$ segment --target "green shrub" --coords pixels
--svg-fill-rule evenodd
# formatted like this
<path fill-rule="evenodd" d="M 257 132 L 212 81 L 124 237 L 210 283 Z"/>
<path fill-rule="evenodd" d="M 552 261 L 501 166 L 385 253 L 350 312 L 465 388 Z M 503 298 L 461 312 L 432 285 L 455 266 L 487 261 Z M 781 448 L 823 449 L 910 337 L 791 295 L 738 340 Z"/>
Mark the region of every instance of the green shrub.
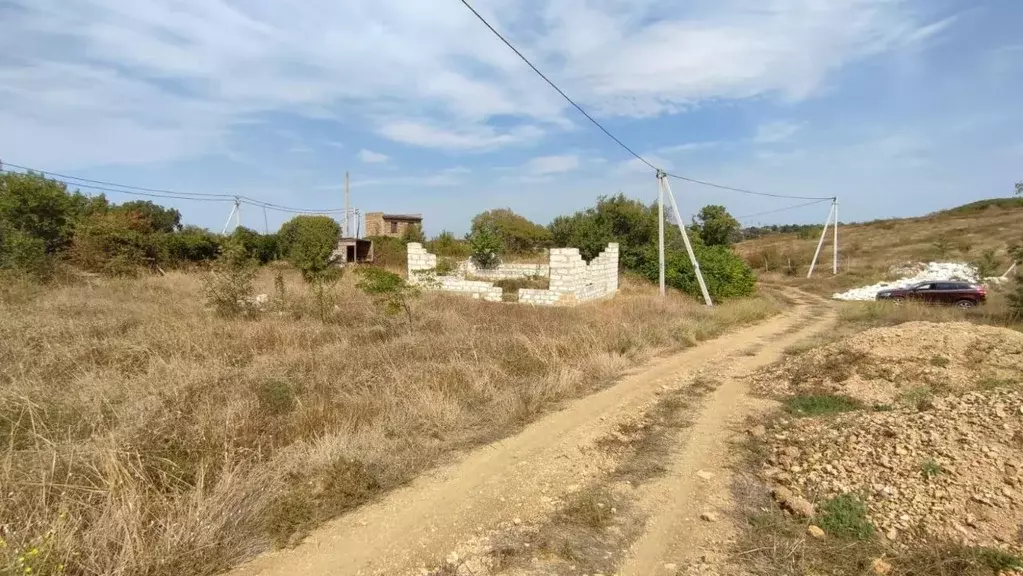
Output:
<path fill-rule="evenodd" d="M 365 267 L 358 270 L 362 277 L 357 285 L 360 290 L 373 297 L 375 302 L 385 314 L 392 315 L 404 312 L 406 316 L 409 333 L 413 331 L 413 320 L 411 302 L 422 294 L 420 289 L 416 286 L 410 284 L 401 276 L 377 267 Z"/>
<path fill-rule="evenodd" d="M 0 226 L 0 269 L 10 270 L 26 274 L 37 280 L 46 280 L 51 276 L 53 269 L 53 257 L 47 254 L 45 240 L 28 235 L 18 230 L 10 230 Z"/>
<path fill-rule="evenodd" d="M 147 227 L 154 232 L 171 233 L 181 229 L 181 215 L 178 210 L 157 205 L 150 201 L 141 201 L 137 200 L 128 202 L 112 207 L 110 211 L 129 213 L 136 219 L 144 222 Z"/>
<path fill-rule="evenodd" d="M 446 257 L 438 257 L 436 269 L 436 274 L 442 276 L 452 275 L 458 268 L 458 262 L 454 258 Z"/>
<path fill-rule="evenodd" d="M 287 258 L 302 274 L 307 281 L 315 281 L 319 278 L 335 274 L 336 270 L 334 253 L 341 235 L 340 225 L 334 220 L 326 216 L 303 216 L 296 217 L 284 224 L 278 234 L 281 250 Z"/>
<path fill-rule="evenodd" d="M 441 257 L 448 257 L 458 259 L 465 259 L 469 257 L 470 253 L 470 249 L 466 241 L 457 239 L 451 232 L 446 231 L 442 231 L 438 236 L 426 243 L 425 247 L 431 253 Z"/>
<path fill-rule="evenodd" d="M 78 226 L 74 238 L 71 253 L 73 262 L 84 269 L 113 276 L 135 276 L 140 270 L 156 266 L 166 258 L 166 247 L 163 235 L 154 234 L 149 222 L 134 212 L 111 211 L 94 214 L 87 218 Z"/>
<path fill-rule="evenodd" d="M 508 208 L 485 211 L 472 219 L 471 236 L 484 229 L 497 235 L 502 250 L 512 254 L 528 254 L 535 253 L 550 246 L 552 238 L 551 232 L 546 228 L 531 221 Z"/>
<path fill-rule="evenodd" d="M 368 238 L 373 242 L 374 264 L 382 267 L 405 268 L 407 261 L 407 246 L 398 238 L 382 236 Z"/>
<path fill-rule="evenodd" d="M 1000 264 L 996 254 L 996 250 L 992 249 L 987 249 L 982 252 L 980 257 L 974 264 L 978 271 L 978 274 L 982 279 L 994 276 L 1000 272 L 999 268 Z"/>
<path fill-rule="evenodd" d="M 53 254 L 67 248 L 71 243 L 77 222 L 87 215 L 105 210 L 107 205 L 105 197 L 89 198 L 77 192 L 69 193 L 63 183 L 48 179 L 39 174 L 0 173 L 0 225 L 11 233 L 20 232 L 23 236 L 40 240 L 48 254 Z"/>
<path fill-rule="evenodd" d="M 875 531 L 874 527 L 867 518 L 867 507 L 860 499 L 851 494 L 843 494 L 824 502 L 819 508 L 818 524 L 827 534 L 841 539 L 866 540 L 872 538 Z"/>
<path fill-rule="evenodd" d="M 731 298 L 748 296 L 754 294 L 756 278 L 753 272 L 743 260 L 727 246 L 704 246 L 696 243 L 693 247 L 708 290 L 713 300 L 717 301 Z M 666 254 L 665 269 L 666 284 L 698 298 L 701 293 L 696 275 L 687 253 L 683 250 L 673 249 Z M 659 276 L 657 246 L 649 246 L 646 252 L 642 272 L 648 280 L 657 281 Z"/>
<path fill-rule="evenodd" d="M 186 226 L 179 231 L 164 236 L 167 257 L 172 264 L 208 262 L 216 259 L 221 245 L 220 237 L 203 228 L 196 226 Z"/>
<path fill-rule="evenodd" d="M 238 227 L 232 232 L 231 237 L 241 243 L 251 258 L 263 264 L 270 262 L 279 258 L 279 240 L 277 234 L 261 234 L 253 230 L 243 227 Z"/>
<path fill-rule="evenodd" d="M 487 225 L 479 226 L 469 237 L 469 243 L 471 251 L 471 260 L 479 269 L 491 269 L 496 268 L 500 261 L 499 256 L 503 250 L 501 239 L 495 228 Z"/>
<path fill-rule="evenodd" d="M 416 243 L 425 244 L 426 238 L 420 226 L 411 223 L 406 229 L 401 238 L 402 243 L 407 245 L 409 243 Z"/>
<path fill-rule="evenodd" d="M 204 297 L 218 315 L 228 317 L 237 316 L 251 311 L 249 300 L 256 271 L 253 261 L 239 242 L 229 241 L 222 246 L 220 255 L 202 280 Z"/>

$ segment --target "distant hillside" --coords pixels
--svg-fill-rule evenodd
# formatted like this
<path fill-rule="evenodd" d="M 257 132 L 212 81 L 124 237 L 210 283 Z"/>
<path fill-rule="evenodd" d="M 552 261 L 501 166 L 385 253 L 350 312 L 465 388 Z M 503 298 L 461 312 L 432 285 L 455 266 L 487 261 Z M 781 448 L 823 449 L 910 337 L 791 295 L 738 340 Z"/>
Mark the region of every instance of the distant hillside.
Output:
<path fill-rule="evenodd" d="M 828 230 L 828 237 L 813 281 L 804 280 L 819 237 L 819 229 L 814 235 L 803 232 L 784 234 L 772 234 L 739 243 L 735 248 L 763 277 L 816 290 L 825 293 L 837 288 L 850 287 L 883 279 L 892 265 L 912 261 L 929 261 L 940 260 L 977 262 L 986 258 L 1001 274 L 1009 266 L 1008 247 L 1023 242 L 1023 198 L 996 198 L 979 201 L 920 217 L 882 220 L 841 226 L 839 232 L 840 257 L 839 262 L 840 276 L 832 279 L 832 231 Z"/>

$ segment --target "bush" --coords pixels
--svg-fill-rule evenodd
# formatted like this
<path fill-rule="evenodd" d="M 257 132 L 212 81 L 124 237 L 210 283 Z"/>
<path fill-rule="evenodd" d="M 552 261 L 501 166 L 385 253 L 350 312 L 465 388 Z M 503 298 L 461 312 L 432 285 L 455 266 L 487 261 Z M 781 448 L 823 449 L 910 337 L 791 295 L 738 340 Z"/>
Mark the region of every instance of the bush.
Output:
<path fill-rule="evenodd" d="M 166 244 L 162 235 L 154 234 L 148 221 L 134 212 L 118 211 L 112 211 L 93 214 L 80 224 L 75 234 L 71 252 L 73 262 L 85 269 L 113 276 L 134 276 L 142 269 L 158 265 L 160 261 L 166 259 Z"/>
<path fill-rule="evenodd" d="M 181 213 L 175 209 L 162 207 L 150 201 L 129 201 L 112 208 L 111 211 L 130 213 L 138 220 L 145 222 L 150 230 L 169 234 L 181 229 Z"/>
<path fill-rule="evenodd" d="M 407 263 L 407 246 L 402 242 L 400 238 L 381 236 L 377 236 L 368 238 L 373 242 L 373 260 L 374 264 L 382 267 L 387 267 L 404 268 Z"/>
<path fill-rule="evenodd" d="M 376 304 L 388 315 L 398 314 L 404 312 L 406 316 L 409 333 L 413 331 L 413 319 L 411 307 L 411 301 L 422 295 L 419 288 L 408 283 L 400 276 L 391 272 L 375 267 L 360 268 L 359 272 L 363 277 L 358 284 L 359 289 L 373 297 Z"/>
<path fill-rule="evenodd" d="M 865 504 L 852 494 L 845 494 L 835 497 L 823 503 L 819 509 L 819 525 L 827 534 L 841 539 L 866 540 L 872 538 L 875 531 L 874 527 L 867 518 L 867 508 Z"/>
<path fill-rule="evenodd" d="M 755 290 L 756 277 L 747 264 L 727 246 L 706 246 L 694 243 L 693 248 L 699 263 L 709 293 L 714 301 L 752 295 Z M 665 264 L 665 284 L 699 298 L 701 293 L 694 269 L 685 250 L 674 249 L 667 252 Z M 642 273 L 649 281 L 657 281 L 659 277 L 657 246 L 649 246 L 646 251 Z"/>
<path fill-rule="evenodd" d="M 439 235 L 425 245 L 426 249 L 439 257 L 447 257 L 461 259 L 469 258 L 470 253 L 470 249 L 467 242 L 458 239 L 450 232 L 446 231 L 442 231 Z"/>
<path fill-rule="evenodd" d="M 249 256 L 263 265 L 279 258 L 279 240 L 277 234 L 261 234 L 251 229 L 243 227 L 238 227 L 232 232 L 231 237 L 241 243 Z"/>
<path fill-rule="evenodd" d="M 471 235 L 475 235 L 480 230 L 487 229 L 496 234 L 500 241 L 501 249 L 513 254 L 528 254 L 537 252 L 550 246 L 552 237 L 551 232 L 546 228 L 531 221 L 507 208 L 487 211 L 477 215 L 472 219 Z"/>
<path fill-rule="evenodd" d="M 414 243 L 412 242 L 423 244 L 426 242 L 426 238 L 420 226 L 411 223 L 406 229 L 401 238 L 402 244 Z"/>
<path fill-rule="evenodd" d="M 17 230 L 6 229 L 0 226 L 0 269 L 10 270 L 26 274 L 38 280 L 46 280 L 51 276 L 53 269 L 53 258 L 46 251 L 46 243 L 40 238 L 34 237 Z"/>
<path fill-rule="evenodd" d="M 334 253 L 341 235 L 340 225 L 334 220 L 326 216 L 302 216 L 296 217 L 283 225 L 278 235 L 281 250 L 287 258 L 302 274 L 307 281 L 315 281 L 320 277 L 332 275 L 336 269 Z"/>
<path fill-rule="evenodd" d="M 218 315 L 229 317 L 241 315 L 251 310 L 249 300 L 252 290 L 252 283 L 256 272 L 254 263 L 240 242 L 230 241 L 224 244 L 220 255 L 202 281 L 204 297 Z"/>
<path fill-rule="evenodd" d="M 80 219 L 92 213 L 105 210 L 107 204 L 104 196 L 92 199 L 77 193 L 69 193 L 63 183 L 48 179 L 39 174 L 1 173 L 0 178 L 0 225 L 11 234 L 18 232 L 24 237 L 37 239 L 42 242 L 46 253 L 53 254 L 65 249 L 71 244 L 76 225 Z"/>
<path fill-rule="evenodd" d="M 491 269 L 496 268 L 500 261 L 499 256 L 503 249 L 500 237 L 495 229 L 490 226 L 481 226 L 475 230 L 469 238 L 469 242 L 471 253 L 470 257 L 473 263 L 480 269 Z"/>
<path fill-rule="evenodd" d="M 216 259 L 221 247 L 221 241 L 220 237 L 203 228 L 196 226 L 185 226 L 181 231 L 164 236 L 165 249 L 167 257 L 172 264 L 208 262 Z"/>

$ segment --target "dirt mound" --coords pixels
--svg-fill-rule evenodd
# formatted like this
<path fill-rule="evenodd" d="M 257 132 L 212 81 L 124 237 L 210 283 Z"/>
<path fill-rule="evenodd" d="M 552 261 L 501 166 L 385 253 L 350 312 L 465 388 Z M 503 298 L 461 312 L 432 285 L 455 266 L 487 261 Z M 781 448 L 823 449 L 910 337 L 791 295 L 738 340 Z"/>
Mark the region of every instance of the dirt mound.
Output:
<path fill-rule="evenodd" d="M 1017 554 L 1023 552 L 1023 390 L 1015 387 L 935 398 L 924 412 L 909 406 L 882 412 L 855 411 L 834 418 L 781 420 L 764 437 L 771 454 L 762 472 L 768 480 L 818 504 L 841 494 L 854 494 L 867 505 L 867 516 L 878 531 L 895 545 L 904 548 L 918 540 L 938 538 L 975 546 L 998 548 Z"/>
<path fill-rule="evenodd" d="M 755 387 L 760 392 L 770 394 L 798 394 L 804 392 L 827 392 L 849 396 L 868 404 L 888 404 L 922 388 L 937 392 L 963 391 L 979 387 L 992 387 L 1009 382 L 1018 382 L 1023 376 L 1023 334 L 1009 329 L 965 323 L 910 322 L 896 326 L 871 329 L 836 342 L 786 359 L 783 363 L 768 369 L 755 378 Z"/>

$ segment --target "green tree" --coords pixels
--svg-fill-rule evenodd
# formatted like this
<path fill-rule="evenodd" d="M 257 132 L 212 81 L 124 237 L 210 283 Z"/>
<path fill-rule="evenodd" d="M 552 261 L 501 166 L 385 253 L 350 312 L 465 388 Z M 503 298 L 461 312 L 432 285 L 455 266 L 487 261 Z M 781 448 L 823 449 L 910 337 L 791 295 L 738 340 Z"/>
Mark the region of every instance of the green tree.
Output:
<path fill-rule="evenodd" d="M 279 246 L 278 238 L 277 234 L 261 234 L 251 229 L 244 227 L 236 227 L 232 233 L 231 237 L 241 243 L 244 248 L 250 257 L 262 264 L 265 264 L 278 258 Z"/>
<path fill-rule="evenodd" d="M 708 246 L 696 241 L 692 245 L 711 298 L 715 301 L 752 295 L 755 290 L 756 276 L 747 264 L 730 247 L 718 245 Z M 665 273 L 666 284 L 695 297 L 701 297 L 699 284 L 687 253 L 684 249 L 676 247 L 666 252 Z M 644 264 L 640 271 L 649 281 L 656 282 L 659 277 L 659 271 L 656 246 L 649 246 Z"/>
<path fill-rule="evenodd" d="M 180 231 L 164 236 L 167 256 L 170 262 L 176 264 L 188 262 L 194 263 L 211 261 L 216 259 L 221 247 L 221 238 L 204 228 L 196 226 L 184 226 Z"/>
<path fill-rule="evenodd" d="M 373 297 L 375 302 L 385 314 L 391 315 L 405 313 L 409 333 L 413 332 L 413 317 L 411 303 L 421 295 L 421 290 L 417 287 L 410 284 L 399 275 L 377 267 L 361 267 L 358 272 L 362 277 L 357 286 L 364 292 Z"/>
<path fill-rule="evenodd" d="M 465 241 L 457 239 L 454 234 L 448 231 L 443 231 L 427 243 L 426 247 L 428 251 L 440 257 L 465 258 L 469 256 L 470 252 L 468 245 Z"/>
<path fill-rule="evenodd" d="M 1015 195 L 1019 196 L 1023 196 L 1023 181 L 1015 183 Z"/>
<path fill-rule="evenodd" d="M 12 270 L 29 275 L 39 280 L 45 280 L 49 278 L 53 269 L 53 258 L 46 253 L 46 246 L 43 240 L 24 233 L 19 230 L 8 227 L 0 221 L 0 270 Z"/>
<path fill-rule="evenodd" d="M 336 276 L 339 270 L 336 266 L 334 253 L 341 235 L 340 226 L 335 220 L 326 216 L 318 216 L 300 215 L 285 223 L 278 234 L 281 251 L 286 257 L 302 274 L 305 280 L 312 282 Z"/>
<path fill-rule="evenodd" d="M 700 236 L 704 244 L 711 246 L 728 246 L 738 239 L 740 228 L 739 222 L 729 214 L 724 206 L 716 205 L 708 205 L 703 207 L 693 219 L 693 231 Z"/>
<path fill-rule="evenodd" d="M 479 269 L 493 269 L 499 264 L 500 258 L 503 248 L 500 236 L 492 226 L 486 225 L 481 225 L 472 232 L 467 239 L 470 247 L 472 261 Z"/>
<path fill-rule="evenodd" d="M 134 213 L 137 219 L 147 222 L 153 232 L 171 233 L 181 229 L 181 215 L 178 210 L 161 206 L 149 201 L 138 200 L 126 202 L 111 209 L 118 212 L 127 212 Z"/>
<path fill-rule="evenodd" d="M 471 233 L 484 228 L 488 228 L 494 231 L 499 237 L 504 251 L 516 254 L 524 254 L 533 253 L 550 246 L 551 234 L 548 229 L 531 221 L 507 208 L 486 211 L 474 217 L 472 223 Z"/>
<path fill-rule="evenodd" d="M 106 205 L 106 199 L 101 196 L 93 200 L 77 192 L 69 193 L 64 183 L 46 178 L 40 174 L 0 173 L 0 221 L 12 235 L 15 230 L 30 238 L 35 238 L 42 241 L 47 254 L 54 254 L 70 246 L 76 225 L 80 219 L 93 212 L 102 210 Z"/>
<path fill-rule="evenodd" d="M 629 269 L 636 269 L 643 263 L 645 246 L 658 240 L 657 210 L 619 194 L 611 197 L 600 197 L 595 207 L 567 216 L 558 217 L 549 225 L 554 246 L 579 248 L 584 259 L 589 260 L 599 255 L 610 241 L 620 243 L 621 264 Z M 667 228 L 668 239 L 678 236 L 677 229 Z"/>
<path fill-rule="evenodd" d="M 73 262 L 84 269 L 115 276 L 135 276 L 141 269 L 156 266 L 167 258 L 166 246 L 161 235 L 155 234 L 148 219 L 133 211 L 115 211 L 94 213 L 80 223 L 75 233 L 71 253 Z"/>
<path fill-rule="evenodd" d="M 207 301 L 219 315 L 227 317 L 236 316 L 254 310 L 249 300 L 256 271 L 254 261 L 240 242 L 235 239 L 229 239 L 222 246 L 218 257 L 202 280 L 203 292 Z"/>
<path fill-rule="evenodd" d="M 425 244 L 426 238 L 420 226 L 411 223 L 406 229 L 402 236 L 402 244 L 415 243 Z"/>

